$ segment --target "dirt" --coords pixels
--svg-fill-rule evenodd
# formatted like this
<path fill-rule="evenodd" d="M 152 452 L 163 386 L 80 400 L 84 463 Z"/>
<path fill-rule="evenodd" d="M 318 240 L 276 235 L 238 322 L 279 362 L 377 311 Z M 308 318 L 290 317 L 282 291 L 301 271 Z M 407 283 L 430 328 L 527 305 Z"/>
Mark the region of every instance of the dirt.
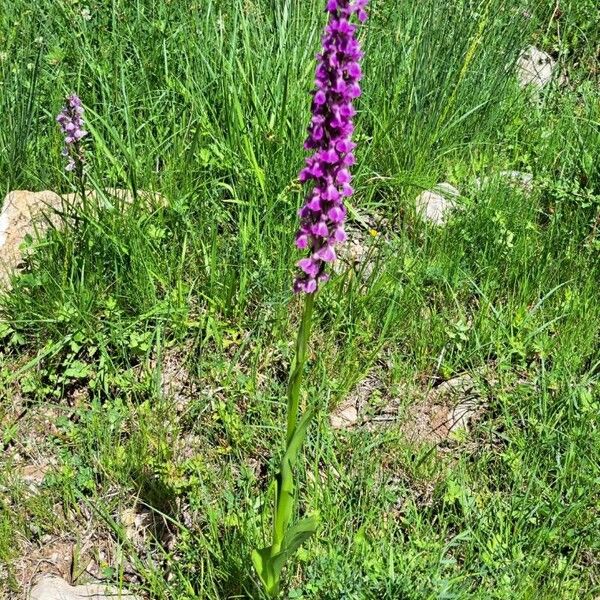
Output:
<path fill-rule="evenodd" d="M 485 398 L 474 374 L 463 373 L 430 389 L 424 389 L 415 384 L 402 386 L 399 393 L 391 397 L 386 397 L 387 392 L 379 375 L 371 374 L 358 384 L 354 390 L 330 415 L 330 421 L 333 429 L 348 429 L 358 427 L 374 430 L 385 427 L 397 426 L 408 442 L 415 445 L 430 444 L 439 444 L 456 436 L 461 430 L 468 431 L 471 426 L 484 415 L 485 407 Z"/>
<path fill-rule="evenodd" d="M 12 598 L 29 598 L 28 594 L 39 578 L 48 575 L 56 576 L 70 583 L 81 583 L 106 579 L 105 568 L 122 563 L 123 554 L 109 529 L 98 520 L 90 507 L 82 504 L 67 514 L 60 503 L 53 505 L 43 522 L 43 529 L 39 531 L 40 523 L 32 521 L 26 532 L 16 536 L 14 543 L 19 559 L 11 564 L 10 570 L 19 591 Z M 36 505 L 36 497 L 46 494 L 45 486 L 48 477 L 57 471 L 59 462 L 52 438 L 61 434 L 55 425 L 66 408 L 52 403 L 27 403 L 16 390 L 12 396 L 0 421 L 1 426 L 15 428 L 15 434 L 1 446 L 0 469 L 5 472 L 7 481 L 15 484 L 15 495 L 7 493 L 3 498 L 4 509 L 17 515 L 23 510 L 23 516 L 29 518 L 26 507 L 31 500 Z M 128 577 L 134 578 L 133 571 Z M 0 497 L 5 490 L 0 489 Z"/>
<path fill-rule="evenodd" d="M 168 398 L 174 405 L 179 414 L 185 411 L 191 399 L 196 397 L 199 393 L 199 389 L 190 375 L 187 364 L 189 355 L 192 349 L 189 346 L 185 347 L 175 347 L 165 349 L 160 359 L 160 386 L 161 392 L 164 398 Z M 159 366 L 155 360 L 153 369 Z"/>
<path fill-rule="evenodd" d="M 374 392 L 382 388 L 383 384 L 378 373 L 374 372 L 368 375 L 361 381 L 358 384 L 335 409 L 330 415 L 330 423 L 333 429 L 347 429 L 364 424 L 367 419 L 366 414 L 370 400 Z"/>

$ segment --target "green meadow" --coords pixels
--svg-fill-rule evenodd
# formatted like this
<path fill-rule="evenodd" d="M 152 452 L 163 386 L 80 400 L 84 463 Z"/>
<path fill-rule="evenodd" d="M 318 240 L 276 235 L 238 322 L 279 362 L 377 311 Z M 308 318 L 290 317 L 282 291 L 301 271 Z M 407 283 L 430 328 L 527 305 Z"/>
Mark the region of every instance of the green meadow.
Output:
<path fill-rule="evenodd" d="M 67 93 L 77 92 L 85 105 L 88 132 L 88 185 L 103 199 L 107 188 L 128 189 L 133 200 L 65 204 L 60 225 L 26 240 L 25 260 L 0 293 L 0 598 L 21 599 L 42 573 L 56 573 L 71 583 L 105 582 L 149 600 L 264 598 L 249 558 L 252 549 L 269 542 L 263 508 L 285 439 L 285 391 L 302 304 L 291 288 L 295 269 L 297 212 L 306 194 L 299 182 L 317 51 L 326 17 L 322 0 L 2 0 L 0 10 L 0 202 L 10 190 L 77 192 L 73 179 L 65 170 L 61 135 L 55 120 Z M 370 0 L 370 18 L 359 31 L 365 53 L 363 95 L 357 102 L 355 192 L 349 206 L 347 251 L 318 295 L 301 404 L 318 407 L 295 471 L 298 515 L 319 513 L 319 529 L 284 570 L 282 597 L 298 600 L 599 599 L 600 579 L 600 17 L 595 0 Z M 459 189 L 455 208 L 442 226 L 429 222 L 416 210 L 415 198 L 443 181 Z M 516 64 L 522 52 L 534 45 L 555 61 L 553 80 L 541 89 L 519 86 Z M 465 406 L 471 406 L 464 426 L 436 426 L 436 414 L 447 404 Z M 351 404 L 356 410 L 350 422 L 336 417 Z M 531 182 L 505 176 L 510 171 L 532 175 Z"/>

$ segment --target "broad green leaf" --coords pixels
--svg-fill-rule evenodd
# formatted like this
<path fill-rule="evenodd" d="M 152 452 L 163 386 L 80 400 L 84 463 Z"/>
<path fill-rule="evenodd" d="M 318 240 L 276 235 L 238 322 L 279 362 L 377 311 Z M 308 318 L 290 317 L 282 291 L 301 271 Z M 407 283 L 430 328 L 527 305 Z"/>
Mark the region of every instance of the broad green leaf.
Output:
<path fill-rule="evenodd" d="M 289 528 L 285 535 L 283 545 L 281 552 L 272 558 L 273 570 L 278 577 L 287 560 L 292 557 L 301 545 L 306 541 L 316 532 L 318 524 L 318 517 L 314 515 L 301 520 L 293 526 Z"/>
<path fill-rule="evenodd" d="M 277 506 L 275 522 L 275 533 L 274 542 L 281 541 L 282 543 L 287 528 L 292 516 L 294 496 L 294 482 L 292 468 L 299 450 L 305 438 L 308 427 L 314 415 L 315 411 L 311 407 L 304 415 L 298 425 L 282 459 L 280 471 L 277 477 L 278 489 Z"/>
<path fill-rule="evenodd" d="M 252 562 L 267 593 L 271 597 L 276 597 L 279 592 L 279 573 L 276 574 L 273 568 L 272 553 L 272 547 L 270 546 L 259 550 L 253 550 L 252 555 Z"/>
<path fill-rule="evenodd" d="M 318 517 L 315 515 L 303 519 L 287 530 L 284 537 L 281 550 L 277 554 L 273 555 L 273 545 L 259 550 L 252 551 L 252 562 L 266 590 L 270 597 L 276 597 L 279 592 L 280 578 L 281 572 L 287 560 L 291 558 L 301 545 L 313 535 L 316 531 L 318 523 Z"/>

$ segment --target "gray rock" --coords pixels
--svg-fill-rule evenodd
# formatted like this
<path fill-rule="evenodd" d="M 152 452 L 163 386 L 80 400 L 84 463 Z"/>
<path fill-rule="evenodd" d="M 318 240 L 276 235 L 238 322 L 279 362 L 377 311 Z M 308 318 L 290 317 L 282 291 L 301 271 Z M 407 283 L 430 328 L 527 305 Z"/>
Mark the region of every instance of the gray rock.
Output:
<path fill-rule="evenodd" d="M 371 373 L 358 383 L 354 389 L 346 396 L 342 402 L 330 415 L 330 424 L 333 429 L 349 429 L 359 424 L 359 420 L 361 420 L 372 396 L 376 390 L 380 390 L 383 385 L 382 381 L 377 373 Z"/>
<path fill-rule="evenodd" d="M 443 225 L 451 214 L 457 207 L 455 200 L 460 194 L 459 190 L 447 182 L 438 184 L 431 190 L 427 190 L 423 192 L 415 200 L 417 214 L 425 220 L 437 225 Z"/>
<path fill-rule="evenodd" d="M 41 578 L 33 588 L 30 593 L 29 600 L 127 600 L 140 600 L 138 597 L 113 587 L 100 584 L 94 584 L 75 586 L 70 585 L 60 577 L 46 575 Z"/>
<path fill-rule="evenodd" d="M 482 408 L 480 400 L 478 397 L 472 397 L 463 400 L 453 407 L 450 416 L 450 431 L 452 432 L 460 430 L 468 430 L 471 423 L 476 420 L 481 414 Z"/>
<path fill-rule="evenodd" d="M 547 86 L 552 80 L 555 74 L 556 61 L 548 54 L 540 50 L 534 46 L 530 46 L 522 52 L 517 62 L 517 78 L 521 87 L 525 88 L 530 86 L 535 89 L 540 90 Z"/>
<path fill-rule="evenodd" d="M 349 227 L 346 231 L 349 239 L 344 243 L 339 245 L 336 249 L 339 260 L 334 263 L 333 271 L 338 274 L 346 272 L 349 268 L 359 279 L 364 282 L 370 278 L 376 268 L 380 254 L 380 249 L 379 245 L 386 242 L 380 238 L 380 234 L 373 229 L 368 233 L 358 228 Z"/>

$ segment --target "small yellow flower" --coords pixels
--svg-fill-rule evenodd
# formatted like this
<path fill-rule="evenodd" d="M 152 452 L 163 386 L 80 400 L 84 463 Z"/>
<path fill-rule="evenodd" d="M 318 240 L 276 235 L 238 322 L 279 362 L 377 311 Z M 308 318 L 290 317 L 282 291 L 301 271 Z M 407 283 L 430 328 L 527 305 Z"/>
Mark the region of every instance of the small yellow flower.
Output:
<path fill-rule="evenodd" d="M 380 234 L 374 229 L 370 229 L 369 232 L 372 237 L 376 237 Z"/>

